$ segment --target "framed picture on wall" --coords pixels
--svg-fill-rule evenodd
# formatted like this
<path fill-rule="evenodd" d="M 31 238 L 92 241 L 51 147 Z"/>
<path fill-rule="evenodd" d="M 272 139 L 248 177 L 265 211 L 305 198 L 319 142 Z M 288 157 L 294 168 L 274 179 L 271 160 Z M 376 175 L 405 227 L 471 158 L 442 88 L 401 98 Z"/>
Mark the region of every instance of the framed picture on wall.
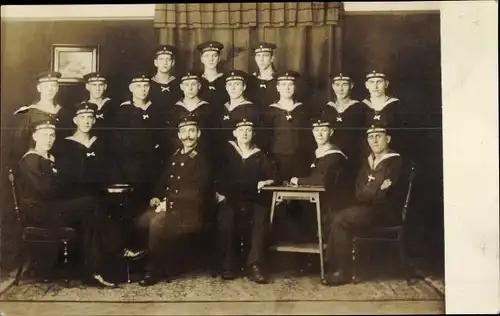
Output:
<path fill-rule="evenodd" d="M 51 71 L 58 71 L 62 74 L 60 81 L 62 83 L 75 83 L 82 82 L 85 74 L 98 71 L 99 45 L 94 45 L 53 44 L 52 46 Z"/>

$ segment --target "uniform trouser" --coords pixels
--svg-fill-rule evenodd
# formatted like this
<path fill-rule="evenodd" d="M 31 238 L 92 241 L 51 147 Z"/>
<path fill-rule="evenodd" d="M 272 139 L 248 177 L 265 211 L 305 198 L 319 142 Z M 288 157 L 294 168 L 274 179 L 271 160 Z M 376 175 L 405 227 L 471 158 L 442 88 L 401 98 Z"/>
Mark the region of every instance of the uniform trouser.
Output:
<path fill-rule="evenodd" d="M 373 222 L 375 211 L 372 206 L 354 205 L 347 208 L 341 209 L 331 214 L 329 225 L 329 229 L 327 242 L 326 259 L 329 271 L 333 272 L 338 269 L 349 271 L 351 267 L 351 262 L 352 242 L 353 232 L 361 230 L 370 226 Z"/>
<path fill-rule="evenodd" d="M 140 226 L 149 226 L 148 255 L 148 260 L 144 269 L 152 274 L 159 277 L 171 274 L 173 269 L 178 268 L 172 265 L 180 265 L 184 264 L 179 260 L 180 256 L 195 250 L 191 247 L 200 235 L 197 231 L 179 231 L 172 229 L 175 225 L 169 224 L 168 212 L 162 212 L 156 213 L 150 208 L 139 218 Z"/>
<path fill-rule="evenodd" d="M 221 203 L 218 213 L 218 219 L 219 239 L 222 262 L 223 269 L 233 269 L 235 265 L 235 247 L 237 243 L 239 244 L 240 238 L 244 238 L 249 235 L 250 237 L 250 247 L 248 255 L 246 259 L 246 265 L 249 266 L 255 263 L 262 263 L 264 254 L 266 239 L 268 232 L 268 211 L 263 207 L 255 203 L 238 203 L 233 205 L 226 203 Z"/>
<path fill-rule="evenodd" d="M 111 252 L 115 251 L 113 243 L 104 243 L 105 237 L 103 232 L 108 232 L 111 234 L 112 229 L 106 215 L 105 210 L 96 197 L 89 196 L 67 199 L 47 201 L 26 207 L 28 211 L 27 218 L 29 223 L 35 225 L 50 228 L 54 228 L 66 226 L 77 228 L 77 233 L 78 247 L 82 254 L 84 269 L 87 276 L 96 273 L 100 273 L 104 263 L 104 252 Z M 53 247 L 44 247 L 39 244 L 34 247 L 35 253 L 35 257 L 43 259 L 39 262 L 39 267 L 42 273 L 46 272 L 54 265 L 57 258 L 57 250 Z"/>

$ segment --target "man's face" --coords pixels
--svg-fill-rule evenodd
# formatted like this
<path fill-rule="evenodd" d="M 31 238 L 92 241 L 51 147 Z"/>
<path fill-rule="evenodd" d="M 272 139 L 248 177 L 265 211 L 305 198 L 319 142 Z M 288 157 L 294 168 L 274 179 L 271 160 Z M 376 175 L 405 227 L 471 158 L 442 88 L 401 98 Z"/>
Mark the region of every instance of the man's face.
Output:
<path fill-rule="evenodd" d="M 353 86 L 349 81 L 345 80 L 338 80 L 334 82 L 333 81 L 332 87 L 338 99 L 343 99 L 349 96 L 351 90 Z"/>
<path fill-rule="evenodd" d="M 326 144 L 329 140 L 333 133 L 333 129 L 329 127 L 323 126 L 313 127 L 313 135 L 316 142 L 318 146 Z"/>
<path fill-rule="evenodd" d="M 52 147 L 56 138 L 55 130 L 44 128 L 46 129 L 41 129 L 34 132 L 32 137 L 36 143 L 36 146 L 41 149 L 47 151 L 49 151 Z"/>
<path fill-rule="evenodd" d="M 388 144 L 390 143 L 391 137 L 385 133 L 383 132 L 373 132 L 375 133 L 370 133 L 367 137 L 368 143 L 373 153 L 378 154 L 383 152 L 388 149 Z"/>
<path fill-rule="evenodd" d="M 272 64 L 274 60 L 274 56 L 272 53 L 268 52 L 259 52 L 255 54 L 255 60 L 258 67 L 260 71 L 268 69 Z"/>
<path fill-rule="evenodd" d="M 185 147 L 192 147 L 196 146 L 196 145 L 201 134 L 201 133 L 197 126 L 193 125 L 186 125 L 188 126 L 184 126 L 179 129 L 178 136 L 180 140 Z"/>
<path fill-rule="evenodd" d="M 199 90 L 201 87 L 201 85 L 197 79 L 191 79 L 189 80 L 185 80 L 180 84 L 180 88 L 183 92 L 185 97 L 189 99 L 195 98 L 198 94 Z"/>
<path fill-rule="evenodd" d="M 91 129 L 93 126 L 95 122 L 95 118 L 94 114 L 90 113 L 81 113 L 83 114 L 79 114 L 73 118 L 73 121 L 79 131 L 84 133 L 88 133 Z"/>
<path fill-rule="evenodd" d="M 378 97 L 384 96 L 386 94 L 386 90 L 388 86 L 389 82 L 386 80 L 382 78 L 371 78 L 366 81 L 365 85 L 371 96 Z"/>
<path fill-rule="evenodd" d="M 206 51 L 208 52 L 204 52 L 201 56 L 201 61 L 206 69 L 214 69 L 216 68 L 219 61 L 219 53 L 215 51 Z"/>
<path fill-rule="evenodd" d="M 37 84 L 37 90 L 40 94 L 40 98 L 46 100 L 53 100 L 57 94 L 57 93 L 59 89 L 59 83 L 57 82 L 51 81 L 49 82 L 42 82 Z"/>
<path fill-rule="evenodd" d="M 91 82 L 86 84 L 86 88 L 89 93 L 91 98 L 94 99 L 98 99 L 102 98 L 103 95 L 107 88 L 107 84 L 101 81 L 97 81 L 95 82 Z"/>
<path fill-rule="evenodd" d="M 226 83 L 226 89 L 230 98 L 232 99 L 236 99 L 240 98 L 243 94 L 244 90 L 246 89 L 246 85 L 240 80 L 231 80 L 227 82 Z"/>
<path fill-rule="evenodd" d="M 173 67 L 175 63 L 175 61 L 172 56 L 173 55 L 167 54 L 160 54 L 155 58 L 154 63 L 155 67 L 157 67 L 159 73 L 169 73 L 170 71 Z"/>
<path fill-rule="evenodd" d="M 280 97 L 287 98 L 292 98 L 295 92 L 295 85 L 294 81 L 288 80 L 280 80 L 277 84 L 277 90 L 280 96 Z"/>
<path fill-rule="evenodd" d="M 239 126 L 241 127 L 237 127 L 234 131 L 233 134 L 239 144 L 250 144 L 252 140 L 253 136 L 253 127 L 251 126 Z"/>
<path fill-rule="evenodd" d="M 145 100 L 147 97 L 149 93 L 150 88 L 150 84 L 147 82 L 134 82 L 129 85 L 129 89 L 131 92 L 134 98 L 141 100 Z"/>

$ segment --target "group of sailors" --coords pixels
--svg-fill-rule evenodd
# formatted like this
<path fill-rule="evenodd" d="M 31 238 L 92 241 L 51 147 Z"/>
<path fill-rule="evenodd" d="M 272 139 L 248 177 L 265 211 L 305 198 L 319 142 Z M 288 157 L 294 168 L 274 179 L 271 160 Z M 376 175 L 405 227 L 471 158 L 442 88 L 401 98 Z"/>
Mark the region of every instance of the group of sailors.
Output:
<path fill-rule="evenodd" d="M 308 104 L 307 93 L 297 97 L 296 88 L 300 74 L 291 70 L 275 71 L 273 64 L 277 47 L 271 43 L 260 43 L 253 49 L 259 72 L 250 75 L 236 68 L 222 74 L 217 68 L 223 45 L 212 40 L 198 45 L 204 72 L 188 71 L 178 78 L 172 75 L 178 49 L 168 45 L 160 45 L 155 52 L 154 63 L 158 71 L 152 77 L 144 73 L 135 74 L 129 81 L 130 99 L 118 103 L 106 96 L 107 78 L 97 71 L 83 77 L 90 97 L 81 103 L 62 107 L 55 102 L 61 73 L 47 72 L 37 76 L 40 101 L 15 111 L 24 118 L 15 142 L 20 158 L 18 168 L 21 207 L 31 223 L 51 227 L 75 225 L 80 232 L 86 276 L 94 283 L 105 286 L 116 286 L 104 273 L 105 257 L 111 254 L 130 259 L 147 258 L 146 273 L 139 283 L 144 286 L 152 285 L 168 275 L 165 262 L 174 259 L 168 249 L 182 239 L 195 240 L 213 256 L 205 259 L 215 266 L 223 279 L 231 280 L 238 277 L 237 249 L 242 235 L 247 236 L 249 249 L 245 254 L 245 264 L 249 277 L 257 283 L 266 283 L 265 262 L 270 233 L 269 216 L 271 199 L 269 193 L 261 188 L 270 185 L 321 185 L 327 188 L 322 200 L 327 244 L 327 276 L 321 282 L 326 285 L 339 285 L 350 281 L 350 238 L 352 230 L 369 226 L 376 222 L 397 220 L 400 195 L 398 190 L 405 140 L 401 132 L 405 126 L 400 101 L 387 95 L 388 80 L 382 72 L 374 71 L 367 73 L 365 83 L 369 96 L 360 103 L 350 97 L 354 83 L 351 77 L 341 74 L 330 77 L 334 98 L 322 104 Z M 133 217 L 125 230 L 107 215 L 99 194 L 105 186 L 125 183 L 134 189 L 126 207 Z M 298 226 L 303 225 L 302 217 L 307 206 L 283 203 Z"/>

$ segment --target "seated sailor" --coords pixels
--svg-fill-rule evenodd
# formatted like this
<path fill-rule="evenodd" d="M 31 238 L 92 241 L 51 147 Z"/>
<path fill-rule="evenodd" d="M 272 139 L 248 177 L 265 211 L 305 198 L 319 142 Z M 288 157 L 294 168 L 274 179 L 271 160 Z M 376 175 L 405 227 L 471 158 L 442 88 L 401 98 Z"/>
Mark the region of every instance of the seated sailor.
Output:
<path fill-rule="evenodd" d="M 326 257 L 328 274 L 321 283 L 325 285 L 338 285 L 350 282 L 351 276 L 351 254 L 352 232 L 356 230 L 365 229 L 373 225 L 392 223 L 397 219 L 396 206 L 401 196 L 401 188 L 398 184 L 402 165 L 402 159 L 400 155 L 389 148 L 391 137 L 385 127 L 373 126 L 367 130 L 367 138 L 371 153 L 367 158 L 358 173 L 355 186 L 356 202 L 352 205 L 335 211 L 332 215 L 328 224 L 330 228 L 328 235 Z"/>
<path fill-rule="evenodd" d="M 267 283 L 266 278 L 262 269 L 266 239 L 268 232 L 268 220 L 270 196 L 265 192 L 261 191 L 262 187 L 274 183 L 277 176 L 272 164 L 264 151 L 254 145 L 253 139 L 255 123 L 244 117 L 233 121 L 234 126 L 233 133 L 236 141 L 231 140 L 227 144 L 228 148 L 221 172 L 216 183 L 216 195 L 219 202 L 218 219 L 219 238 L 222 258 L 222 279 L 234 279 L 236 270 L 240 270 L 237 261 L 235 246 L 240 244 L 242 238 L 248 241 L 249 251 L 243 259 L 248 270 L 250 278 L 257 283 Z"/>

